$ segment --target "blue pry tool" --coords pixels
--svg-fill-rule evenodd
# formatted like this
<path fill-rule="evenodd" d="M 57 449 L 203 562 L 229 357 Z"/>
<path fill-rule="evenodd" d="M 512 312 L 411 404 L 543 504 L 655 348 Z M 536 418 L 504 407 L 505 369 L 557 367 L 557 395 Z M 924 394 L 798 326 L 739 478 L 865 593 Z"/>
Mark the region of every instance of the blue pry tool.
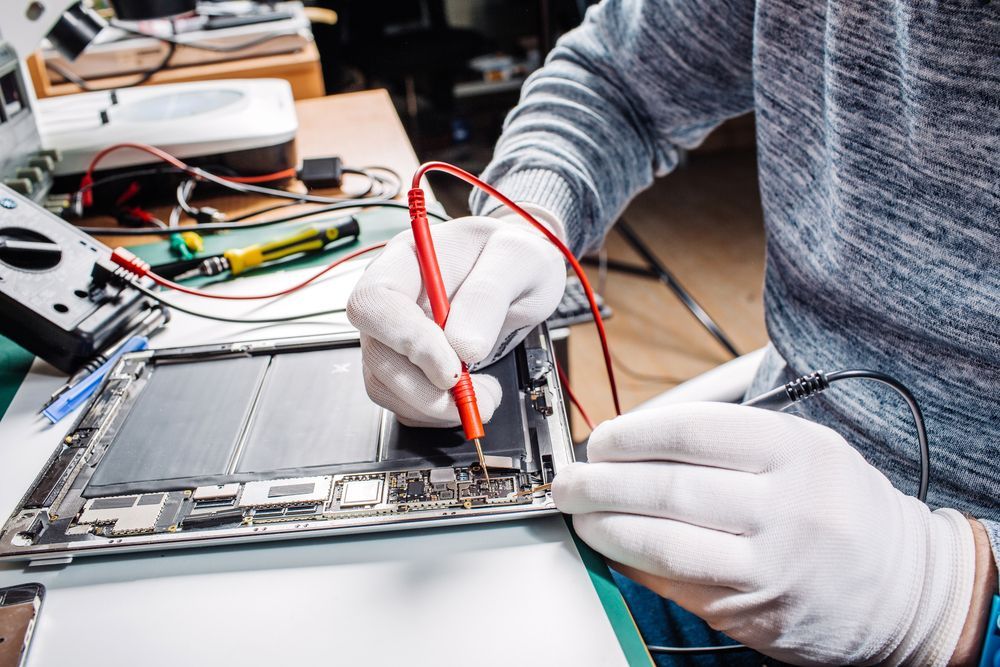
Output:
<path fill-rule="evenodd" d="M 143 350 L 147 348 L 149 341 L 146 336 L 133 336 L 107 361 L 68 390 L 41 413 L 54 424 L 78 407 L 90 397 L 107 374 L 124 354 Z"/>

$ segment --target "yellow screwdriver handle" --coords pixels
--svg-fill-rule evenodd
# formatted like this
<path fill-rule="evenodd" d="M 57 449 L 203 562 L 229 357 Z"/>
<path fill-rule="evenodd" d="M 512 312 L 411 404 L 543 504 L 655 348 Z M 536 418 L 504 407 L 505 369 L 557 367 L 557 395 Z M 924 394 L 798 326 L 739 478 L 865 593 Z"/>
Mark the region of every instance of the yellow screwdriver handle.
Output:
<path fill-rule="evenodd" d="M 223 256 L 228 260 L 231 274 L 235 276 L 266 263 L 297 254 L 319 251 L 332 241 L 350 236 L 358 236 L 359 228 L 356 220 L 351 216 L 347 218 L 342 218 L 325 225 L 313 225 L 306 227 L 287 237 L 238 249 L 231 249 L 224 252 Z"/>

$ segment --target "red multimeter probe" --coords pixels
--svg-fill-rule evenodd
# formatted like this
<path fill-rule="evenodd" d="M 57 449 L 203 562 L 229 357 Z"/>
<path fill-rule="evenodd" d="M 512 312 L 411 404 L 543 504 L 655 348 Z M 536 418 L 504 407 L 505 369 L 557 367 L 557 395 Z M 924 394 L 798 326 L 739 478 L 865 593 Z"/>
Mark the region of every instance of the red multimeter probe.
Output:
<path fill-rule="evenodd" d="M 408 199 L 412 231 L 422 279 L 436 324 L 444 330 L 450 309 L 450 304 L 436 255 L 427 218 L 424 191 L 419 187 L 415 187 L 408 191 Z M 463 361 L 459 379 L 451 391 L 456 404 L 466 439 L 471 440 L 475 445 L 480 465 L 487 480 L 489 476 L 480 441 L 485 435 L 483 424 L 479 411 L 474 388 L 467 366 Z"/>

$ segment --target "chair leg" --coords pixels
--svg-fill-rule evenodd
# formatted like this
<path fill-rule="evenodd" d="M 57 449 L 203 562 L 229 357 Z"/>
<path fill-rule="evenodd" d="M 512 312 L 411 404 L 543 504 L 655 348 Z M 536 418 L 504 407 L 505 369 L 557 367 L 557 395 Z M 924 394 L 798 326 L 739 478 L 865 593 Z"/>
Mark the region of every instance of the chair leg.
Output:
<path fill-rule="evenodd" d="M 613 228 L 619 232 L 630 246 L 634 250 L 646 261 L 648 267 L 637 267 L 626 263 L 610 260 L 605 263 L 609 269 L 658 279 L 673 292 L 706 330 L 735 358 L 741 356 L 734 345 L 714 320 L 689 293 L 666 266 L 653 252 L 624 218 L 620 218 Z M 586 264 L 594 261 L 585 259 Z"/>

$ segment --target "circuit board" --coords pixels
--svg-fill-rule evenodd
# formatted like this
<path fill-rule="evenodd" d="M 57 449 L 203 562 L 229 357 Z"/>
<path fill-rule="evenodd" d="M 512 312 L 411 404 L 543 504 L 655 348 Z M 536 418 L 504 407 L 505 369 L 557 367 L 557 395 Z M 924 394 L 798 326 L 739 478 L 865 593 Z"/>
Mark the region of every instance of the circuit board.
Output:
<path fill-rule="evenodd" d="M 472 467 L 445 468 L 302 478 L 294 478 L 201 487 L 175 492 L 103 497 L 87 500 L 67 528 L 67 533 L 78 536 L 89 534 L 107 537 L 178 532 L 195 529 L 218 528 L 298 521 L 305 519 L 329 521 L 431 510 L 470 509 L 501 506 L 529 506 L 545 496 L 544 492 L 533 494 L 532 490 L 542 483 L 537 476 L 514 471 L 495 471 L 488 479 L 479 465 Z"/>

